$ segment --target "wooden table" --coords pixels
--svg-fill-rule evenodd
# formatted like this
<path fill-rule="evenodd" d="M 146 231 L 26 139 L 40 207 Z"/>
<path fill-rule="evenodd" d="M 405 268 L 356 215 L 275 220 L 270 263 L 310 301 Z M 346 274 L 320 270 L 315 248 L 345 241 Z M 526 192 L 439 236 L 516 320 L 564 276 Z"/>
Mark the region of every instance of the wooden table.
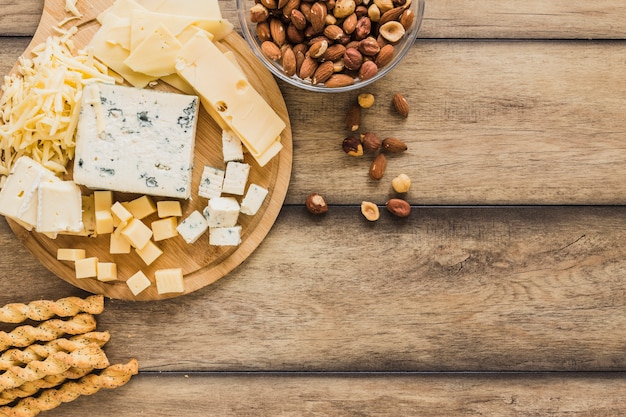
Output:
<path fill-rule="evenodd" d="M 165 301 L 136 303 L 109 299 L 98 326 L 111 331 L 112 339 L 105 349 L 112 361 L 137 357 L 141 373 L 123 388 L 84 397 L 46 414 L 50 416 L 164 416 L 249 415 L 288 416 L 439 415 L 605 416 L 626 414 L 626 353 L 626 152 L 626 8 L 617 0 L 588 2 L 565 0 L 496 1 L 428 0 L 423 28 L 405 62 L 368 90 L 377 96 L 377 105 L 364 114 L 363 129 L 407 140 L 409 152 L 390 159 L 384 179 L 377 183 L 366 177 L 370 158 L 353 159 L 341 152 L 344 113 L 356 94 L 322 96 L 279 84 L 291 114 L 294 144 L 293 174 L 285 205 L 268 237 L 246 262 L 222 280 L 193 294 Z M 1 220 L 0 231 L 0 304 L 85 294 L 53 276 L 32 257 Z M 0 0 L 0 73 L 7 74 L 35 32 L 44 0 Z M 391 196 L 390 179 L 404 171 L 415 184 L 406 197 L 413 205 L 413 214 L 404 221 L 383 213 L 378 223 L 367 223 L 359 212 L 362 199 L 382 204 Z M 313 217 L 303 207 L 307 194 L 321 192 L 331 206 L 328 215 Z M 389 102 L 394 92 L 404 92 L 412 106 L 407 121 L 393 115 Z M 236 24 L 234 0 L 222 0 L 223 13 Z"/>

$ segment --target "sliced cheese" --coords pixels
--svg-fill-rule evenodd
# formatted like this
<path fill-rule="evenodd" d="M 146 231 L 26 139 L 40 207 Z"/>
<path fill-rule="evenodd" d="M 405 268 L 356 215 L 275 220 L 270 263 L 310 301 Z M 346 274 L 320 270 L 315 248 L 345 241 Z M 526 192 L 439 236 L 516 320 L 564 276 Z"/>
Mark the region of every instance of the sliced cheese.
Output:
<path fill-rule="evenodd" d="M 195 0 L 139 0 L 139 4 L 149 10 L 161 13 L 173 15 L 180 15 L 195 16 L 206 19 L 221 19 L 222 17 L 218 0 L 205 0 L 201 1 Z"/>
<path fill-rule="evenodd" d="M 132 51 L 124 63 L 134 71 L 139 72 L 155 77 L 161 77 L 175 73 L 175 65 L 176 57 L 182 49 L 182 45 L 164 24 L 160 24 L 144 38 Z"/>

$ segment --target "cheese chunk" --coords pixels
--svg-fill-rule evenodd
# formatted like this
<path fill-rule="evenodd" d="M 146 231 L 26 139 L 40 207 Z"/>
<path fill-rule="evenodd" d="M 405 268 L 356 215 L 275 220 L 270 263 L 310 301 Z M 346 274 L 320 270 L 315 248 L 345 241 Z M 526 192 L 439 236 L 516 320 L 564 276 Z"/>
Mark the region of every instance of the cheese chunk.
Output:
<path fill-rule="evenodd" d="M 111 233 L 110 236 L 109 254 L 127 254 L 131 252 L 131 246 L 129 241 L 123 236 L 119 233 Z"/>
<path fill-rule="evenodd" d="M 154 242 L 150 241 L 141 249 L 136 249 L 137 253 L 146 265 L 151 265 L 157 258 L 163 254 L 163 252 Z"/>
<path fill-rule="evenodd" d="M 86 253 L 85 249 L 61 248 L 57 248 L 57 260 L 64 261 L 75 261 L 80 259 L 84 259 L 86 257 Z"/>
<path fill-rule="evenodd" d="M 267 189 L 256 184 L 252 183 L 248 188 L 248 190 L 241 204 L 241 213 L 248 215 L 254 215 L 257 213 L 265 199 L 268 194 L 268 190 Z"/>
<path fill-rule="evenodd" d="M 97 280 L 104 282 L 109 282 L 117 280 L 117 264 L 110 262 L 97 262 Z"/>
<path fill-rule="evenodd" d="M 82 201 L 80 188 L 73 181 L 62 181 L 58 182 L 45 182 L 40 184 L 38 197 L 39 201 L 38 207 L 37 226 L 37 231 L 44 233 L 73 232 L 79 232 L 83 230 L 82 217 Z"/>
<path fill-rule="evenodd" d="M 241 141 L 234 132 L 226 129 L 222 131 L 222 148 L 223 158 L 224 162 L 235 161 L 243 161 L 244 157 L 243 151 L 243 147 Z"/>
<path fill-rule="evenodd" d="M 83 96 L 80 119 L 78 125 L 76 139 L 76 151 L 73 175 L 77 183 L 93 188 L 188 199 L 191 193 L 191 185 L 195 136 L 198 113 L 198 97 L 115 85 L 94 84 L 85 88 L 95 90 Z M 92 105 L 84 98 L 90 95 L 99 96 L 102 106 Z M 97 120 L 104 120 L 101 126 Z"/>
<path fill-rule="evenodd" d="M 164 269 L 155 271 L 155 277 L 157 288 L 158 294 L 175 293 L 180 293 L 184 292 L 184 283 L 183 276 L 181 268 L 174 268 L 170 269 Z"/>
<path fill-rule="evenodd" d="M 141 220 L 147 217 L 156 212 L 157 208 L 153 200 L 149 197 L 144 195 L 126 203 L 125 205 L 129 212 L 136 218 Z"/>
<path fill-rule="evenodd" d="M 94 207 L 95 211 L 110 211 L 113 204 L 113 195 L 111 191 L 105 190 L 97 190 L 99 191 L 94 191 L 93 195 L 94 199 Z"/>
<path fill-rule="evenodd" d="M 139 0 L 139 4 L 149 10 L 165 14 L 178 15 L 195 16 L 199 18 L 210 19 L 221 19 L 222 17 L 218 0 L 205 0 L 201 1 L 195 0 Z"/>
<path fill-rule="evenodd" d="M 250 166 L 249 164 L 232 161 L 228 163 L 226 167 L 222 191 L 224 193 L 239 195 L 243 195 L 244 194 L 250 170 Z"/>
<path fill-rule="evenodd" d="M 122 229 L 132 220 L 133 216 L 127 208 L 123 206 L 120 202 L 115 202 L 111 207 L 111 211 L 114 221 L 114 225 L 120 230 Z"/>
<path fill-rule="evenodd" d="M 131 246 L 137 249 L 141 249 L 147 245 L 152 237 L 152 230 L 148 227 L 141 221 L 135 218 L 133 218 L 125 228 L 121 230 L 121 235 L 127 239 L 130 242 Z"/>
<path fill-rule="evenodd" d="M 79 259 L 75 261 L 75 275 L 77 279 L 91 278 L 95 278 L 97 276 L 97 272 L 98 258 L 94 257 Z"/>
<path fill-rule="evenodd" d="M 156 203 L 157 206 L 158 218 L 174 217 L 178 217 L 182 216 L 182 210 L 180 202 L 176 201 L 163 200 Z"/>
<path fill-rule="evenodd" d="M 279 141 L 281 133 L 287 126 L 266 101 L 250 84 L 239 68 L 227 57 L 219 49 L 215 44 L 202 33 L 199 33 L 184 45 L 176 67 L 177 73 L 194 88 L 210 115 L 224 128 L 228 127 L 236 133 L 251 154 L 262 167 L 283 148 Z"/>
<path fill-rule="evenodd" d="M 110 210 L 101 210 L 95 212 L 96 233 L 100 235 L 101 234 L 106 234 L 113 233 L 114 229 L 114 222 L 112 214 Z"/>
<path fill-rule="evenodd" d="M 229 227 L 234 226 L 237 224 L 240 208 L 238 201 L 233 197 L 219 197 L 210 199 L 204 213 L 209 227 Z"/>
<path fill-rule="evenodd" d="M 208 230 L 208 226 L 206 218 L 197 210 L 194 210 L 190 215 L 177 226 L 177 229 L 181 237 L 189 244 L 193 244 Z"/>
<path fill-rule="evenodd" d="M 146 289 L 150 287 L 151 283 L 147 277 L 142 271 L 138 271 L 138 272 L 131 276 L 126 282 L 128 287 L 135 297 Z"/>
<path fill-rule="evenodd" d="M 204 166 L 203 171 L 198 190 L 198 196 L 209 199 L 221 196 L 223 185 L 225 172 L 221 169 L 209 166 Z"/>
<path fill-rule="evenodd" d="M 151 228 L 153 232 L 153 238 L 154 242 L 172 238 L 178 235 L 177 226 L 177 217 L 170 217 L 158 220 L 151 223 Z"/>
<path fill-rule="evenodd" d="M 53 173 L 34 160 L 27 156 L 22 156 L 15 163 L 0 192 L 0 214 L 17 221 L 29 230 L 35 227 L 37 222 L 38 202 L 38 192 L 39 186 L 42 181 L 60 181 Z"/>
<path fill-rule="evenodd" d="M 231 227 L 223 227 L 211 228 L 209 232 L 209 241 L 210 245 L 219 246 L 238 246 L 241 242 L 241 233 L 242 227 L 238 225 Z"/>

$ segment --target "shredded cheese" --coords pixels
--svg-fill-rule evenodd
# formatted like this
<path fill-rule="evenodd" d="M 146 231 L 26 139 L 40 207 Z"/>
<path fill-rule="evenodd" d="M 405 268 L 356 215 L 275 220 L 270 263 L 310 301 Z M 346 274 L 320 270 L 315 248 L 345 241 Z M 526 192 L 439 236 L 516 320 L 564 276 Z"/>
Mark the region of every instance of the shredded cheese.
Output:
<path fill-rule="evenodd" d="M 0 99 L 0 185 L 9 173 L 15 160 L 24 155 L 29 156 L 54 172 L 63 173 L 69 161 L 74 157 L 75 133 L 79 115 L 79 104 L 84 86 L 95 81 L 114 83 L 115 79 L 107 75 L 108 69 L 93 57 L 91 52 L 83 51 L 73 54 L 74 46 L 71 38 L 78 29 L 74 27 L 56 36 L 52 36 L 32 50 L 32 58 L 20 57 L 16 75 L 5 76 Z"/>

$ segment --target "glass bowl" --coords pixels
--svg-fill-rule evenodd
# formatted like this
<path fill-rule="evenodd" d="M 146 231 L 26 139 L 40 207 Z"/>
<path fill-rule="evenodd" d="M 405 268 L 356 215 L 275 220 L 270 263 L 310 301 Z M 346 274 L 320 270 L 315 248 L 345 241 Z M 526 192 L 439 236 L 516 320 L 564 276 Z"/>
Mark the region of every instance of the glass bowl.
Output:
<path fill-rule="evenodd" d="M 239 20 L 244 37 L 255 54 L 277 78 L 289 84 L 306 90 L 320 92 L 342 92 L 356 90 L 372 83 L 381 78 L 395 67 L 405 56 L 415 41 L 423 19 L 425 0 L 318 0 L 319 5 L 312 0 L 236 0 Z M 349 75 L 326 80 L 329 73 Z M 382 45 L 385 51 L 379 58 L 374 51 Z M 340 46 L 329 48 L 336 44 L 341 44 L 349 50 L 347 55 Z M 314 67 L 319 69 L 319 75 L 309 75 Z M 328 52 L 315 59 L 311 58 L 324 50 Z M 392 37 L 403 32 L 403 36 L 397 41 Z M 375 65 L 371 63 L 359 66 L 359 62 L 373 61 Z M 296 4 L 298 12 L 288 12 Z M 320 65 L 326 61 L 333 61 L 332 70 L 330 64 Z M 365 16 L 370 21 L 361 22 Z M 399 23 L 387 24 L 388 20 Z M 281 9 L 278 4 L 287 4 Z M 329 11 L 327 5 L 333 5 Z M 383 38 L 383 32 L 388 39 Z"/>

